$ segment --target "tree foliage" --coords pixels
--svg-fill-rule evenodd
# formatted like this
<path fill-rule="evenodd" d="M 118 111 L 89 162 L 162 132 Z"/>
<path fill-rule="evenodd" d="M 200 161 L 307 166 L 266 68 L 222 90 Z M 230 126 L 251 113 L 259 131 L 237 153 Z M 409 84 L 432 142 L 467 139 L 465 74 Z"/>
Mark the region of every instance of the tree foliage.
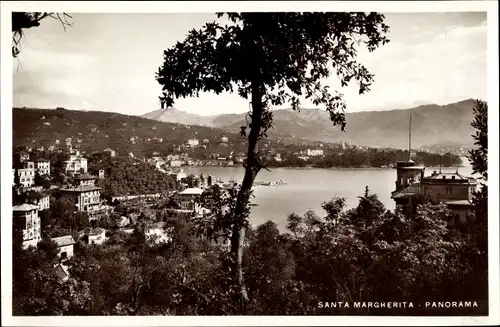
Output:
<path fill-rule="evenodd" d="M 12 12 L 12 34 L 13 32 L 12 41 L 12 55 L 15 59 L 19 55 L 20 51 L 20 42 L 25 34 L 25 30 L 32 28 L 40 26 L 40 22 L 44 19 L 48 18 L 57 19 L 62 25 L 65 30 L 67 26 L 71 26 L 71 22 L 67 20 L 72 18 L 69 14 L 63 13 L 37 12 Z"/>
<path fill-rule="evenodd" d="M 360 95 L 368 91 L 374 77 L 363 65 L 357 62 L 358 45 L 363 44 L 371 51 L 388 42 L 385 34 L 389 28 L 384 22 L 384 16 L 377 13 L 289 13 L 217 13 L 218 18 L 226 17 L 230 24 L 224 25 L 217 22 L 209 22 L 202 29 L 190 31 L 185 40 L 164 51 L 164 62 L 156 77 L 163 90 L 160 99 L 163 108 L 172 106 L 176 98 L 198 96 L 200 92 L 234 92 L 251 102 L 251 110 L 248 114 L 248 126 L 241 126 L 241 135 L 248 138 L 248 146 L 244 178 L 237 197 L 232 236 L 232 251 L 235 257 L 236 272 L 242 300 L 248 301 L 248 296 L 243 282 L 242 263 L 243 247 L 248 216 L 247 204 L 254 179 L 263 165 L 256 147 L 258 141 L 267 136 L 267 130 L 272 126 L 273 116 L 271 107 L 290 103 L 293 109 L 298 110 L 302 98 L 312 101 L 315 105 L 325 107 L 334 125 L 338 125 L 345 131 L 345 104 L 340 93 L 331 93 L 328 86 L 322 81 L 335 73 L 344 87 L 352 81 L 357 81 Z"/>

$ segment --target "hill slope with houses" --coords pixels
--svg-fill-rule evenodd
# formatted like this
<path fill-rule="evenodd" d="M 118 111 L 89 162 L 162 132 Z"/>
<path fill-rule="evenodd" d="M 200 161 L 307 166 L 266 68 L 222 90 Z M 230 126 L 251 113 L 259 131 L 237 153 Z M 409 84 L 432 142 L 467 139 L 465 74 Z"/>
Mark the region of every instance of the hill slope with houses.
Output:
<path fill-rule="evenodd" d="M 408 145 L 408 130 L 409 116 L 412 115 L 412 143 L 415 148 L 433 147 L 433 151 L 443 142 L 454 142 L 454 148 L 467 147 L 472 145 L 471 135 L 474 131 L 470 124 L 473 118 L 473 100 L 469 99 L 462 101 L 441 106 L 434 104 L 424 105 L 409 109 L 403 109 L 346 113 L 347 123 L 347 131 L 343 132 L 337 127 L 333 127 L 327 112 L 319 109 L 303 109 L 296 111 L 289 109 L 274 110 L 274 127 L 268 134 L 272 136 L 303 138 L 315 141 L 330 142 L 338 142 L 342 141 L 357 145 L 401 148 L 405 149 Z M 195 124 L 219 128 L 231 132 L 238 132 L 245 121 L 245 114 L 226 114 L 214 116 L 200 116 L 188 113 L 173 108 L 166 110 L 157 110 L 143 115 L 143 117 L 160 121 Z"/>
<path fill-rule="evenodd" d="M 127 155 L 131 152 L 137 156 L 150 154 L 154 152 L 165 153 L 171 152 L 176 144 L 184 144 L 188 139 L 195 138 L 201 141 L 206 140 L 208 144 L 217 144 L 222 137 L 227 137 L 229 142 L 242 142 L 239 135 L 218 129 L 200 126 L 190 126 L 181 124 L 160 122 L 135 116 L 131 116 L 114 113 L 97 111 L 81 111 L 61 109 L 39 109 L 13 108 L 13 142 L 14 147 L 24 146 L 29 147 L 34 146 L 47 148 L 54 147 L 64 147 L 65 139 L 72 138 L 73 146 L 84 152 L 102 151 L 108 148 L 115 150 L 120 155 Z"/>

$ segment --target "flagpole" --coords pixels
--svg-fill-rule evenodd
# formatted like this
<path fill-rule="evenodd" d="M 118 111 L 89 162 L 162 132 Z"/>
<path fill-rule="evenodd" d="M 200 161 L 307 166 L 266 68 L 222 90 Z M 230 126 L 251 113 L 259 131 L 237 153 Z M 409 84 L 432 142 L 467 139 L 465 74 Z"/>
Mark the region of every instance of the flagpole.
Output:
<path fill-rule="evenodd" d="M 409 151 L 408 156 L 409 160 L 408 161 L 412 160 L 411 159 L 411 122 L 412 118 L 410 113 L 409 122 Z"/>

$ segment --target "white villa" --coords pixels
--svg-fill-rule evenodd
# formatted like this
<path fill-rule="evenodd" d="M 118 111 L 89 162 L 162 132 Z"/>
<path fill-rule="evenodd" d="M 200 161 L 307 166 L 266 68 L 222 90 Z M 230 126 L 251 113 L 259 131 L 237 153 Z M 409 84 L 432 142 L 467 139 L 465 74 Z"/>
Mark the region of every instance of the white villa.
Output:
<path fill-rule="evenodd" d="M 81 173 L 86 174 L 87 172 L 87 159 L 81 156 L 80 157 L 79 151 L 74 152 L 76 153 L 70 155 L 69 160 L 65 161 L 66 165 L 65 167 L 65 171 L 73 174 L 77 174 Z"/>

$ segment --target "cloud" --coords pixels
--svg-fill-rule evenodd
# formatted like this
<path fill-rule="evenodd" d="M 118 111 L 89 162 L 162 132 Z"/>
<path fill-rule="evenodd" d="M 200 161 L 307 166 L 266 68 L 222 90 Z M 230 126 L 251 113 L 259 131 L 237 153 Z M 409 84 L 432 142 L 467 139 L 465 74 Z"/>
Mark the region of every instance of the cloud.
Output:
<path fill-rule="evenodd" d="M 97 19 L 79 18 L 80 27 L 57 33 L 31 31 L 27 42 L 23 46 L 20 58 L 22 66 L 16 71 L 18 64 L 14 60 L 14 106 L 54 107 L 59 106 L 120 112 L 127 114 L 140 114 L 157 109 L 160 86 L 154 79 L 154 75 L 161 63 L 163 50 L 176 39 L 183 38 L 184 32 L 178 29 L 170 36 L 168 26 L 161 26 L 152 17 L 146 16 L 141 18 L 145 25 L 137 24 L 128 36 L 115 26 L 120 17 L 116 15 L 111 18 L 114 23 L 105 23 L 105 16 L 99 16 L 100 28 L 91 28 Z M 336 76 L 329 80 L 329 84 L 344 93 L 349 111 L 411 107 L 416 103 L 431 102 L 440 104 L 451 99 L 458 101 L 466 97 L 486 97 L 486 22 L 469 26 L 447 23 L 434 19 L 442 25 L 437 25 L 431 20 L 408 23 L 405 16 L 390 26 L 394 32 L 391 42 L 371 53 L 361 48 L 358 59 L 376 76 L 370 93 L 359 96 L 356 84 L 342 89 Z M 235 95 L 225 94 L 217 96 L 209 93 L 193 99 L 179 99 L 176 103 L 177 108 L 195 113 L 211 114 L 248 111 L 248 102 Z M 166 31 L 165 36 L 169 41 L 159 42 L 157 35 L 151 35 L 150 30 Z M 196 17 L 196 25 L 201 21 L 203 17 Z M 183 21 L 182 28 L 187 28 L 189 24 Z M 127 17 L 131 22 L 135 22 L 134 17 Z M 312 106 L 306 102 L 303 106 Z"/>

